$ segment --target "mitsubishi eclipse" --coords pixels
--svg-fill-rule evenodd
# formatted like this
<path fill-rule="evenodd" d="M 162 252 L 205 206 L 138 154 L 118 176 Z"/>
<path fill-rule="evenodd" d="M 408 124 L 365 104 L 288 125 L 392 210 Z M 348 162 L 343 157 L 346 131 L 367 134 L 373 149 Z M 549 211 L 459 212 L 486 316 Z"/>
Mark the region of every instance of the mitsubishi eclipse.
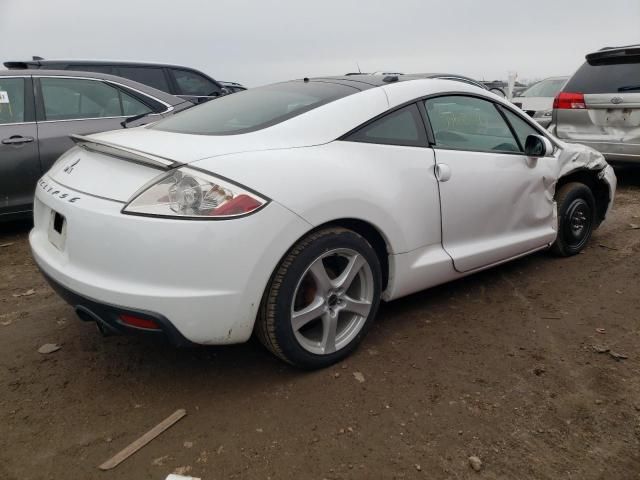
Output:
<path fill-rule="evenodd" d="M 54 289 L 74 307 L 81 320 L 94 321 L 105 334 L 135 332 L 166 337 L 174 344 L 229 344 L 247 341 L 253 333 L 278 357 L 302 368 L 320 368 L 341 360 L 354 350 L 370 328 L 381 300 L 389 301 L 546 248 L 562 257 L 580 253 L 613 204 L 616 176 L 601 154 L 587 147 L 561 142 L 507 101 L 487 91 L 460 81 L 412 76 L 365 76 L 320 78 L 279 83 L 227 96 L 140 128 L 74 137 L 75 143 L 38 182 L 30 242 L 35 260 Z"/>

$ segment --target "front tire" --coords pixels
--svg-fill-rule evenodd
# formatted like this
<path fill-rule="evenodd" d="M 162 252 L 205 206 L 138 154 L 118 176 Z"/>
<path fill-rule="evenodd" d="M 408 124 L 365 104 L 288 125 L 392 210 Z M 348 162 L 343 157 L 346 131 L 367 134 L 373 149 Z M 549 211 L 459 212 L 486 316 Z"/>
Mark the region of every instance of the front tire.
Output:
<path fill-rule="evenodd" d="M 555 255 L 565 257 L 575 255 L 582 251 L 590 239 L 595 223 L 596 204 L 594 196 L 590 188 L 581 182 L 571 182 L 561 187 L 556 194 L 556 200 L 558 212 L 558 237 L 550 249 Z"/>
<path fill-rule="evenodd" d="M 374 250 L 365 238 L 354 232 L 343 228 L 334 227 L 313 232 L 301 240 L 289 251 L 276 270 L 265 293 L 256 326 L 256 333 L 263 345 L 278 357 L 298 367 L 309 369 L 323 368 L 343 359 L 353 352 L 368 331 L 379 306 L 381 287 L 381 272 L 380 263 Z"/>

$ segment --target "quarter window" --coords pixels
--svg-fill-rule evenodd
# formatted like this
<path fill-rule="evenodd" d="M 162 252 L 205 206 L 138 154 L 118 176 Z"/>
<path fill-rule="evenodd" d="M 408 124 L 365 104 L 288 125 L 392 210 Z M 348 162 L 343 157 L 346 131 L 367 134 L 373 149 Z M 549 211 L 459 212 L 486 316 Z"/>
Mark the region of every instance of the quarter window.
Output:
<path fill-rule="evenodd" d="M 116 88 L 99 81 L 80 79 L 56 78 L 40 78 L 43 97 L 45 120 L 62 120 L 130 116 L 146 113 L 152 111 L 149 107 L 133 97 Z"/>
<path fill-rule="evenodd" d="M 366 125 L 350 135 L 346 140 L 350 141 L 380 144 L 407 146 L 427 146 L 427 141 L 424 126 L 420 117 L 420 113 L 416 105 L 413 104 L 388 114 Z"/>
<path fill-rule="evenodd" d="M 521 152 L 520 148 L 505 121 L 492 102 L 473 97 L 461 96 L 444 96 L 426 100 L 425 104 L 437 147 L 461 150 L 466 150 L 490 152 Z"/>
<path fill-rule="evenodd" d="M 117 68 L 119 76 L 147 85 L 165 92 L 169 92 L 169 87 L 164 72 L 163 68 L 145 67 L 132 67 L 120 66 Z"/>
<path fill-rule="evenodd" d="M 0 78 L 0 124 L 7 124 L 24 122 L 25 112 L 25 83 L 23 78 Z"/>
<path fill-rule="evenodd" d="M 184 70 L 172 69 L 178 88 L 178 95 L 203 96 L 211 96 L 216 93 L 220 93 L 220 88 L 210 80 L 195 72 Z"/>

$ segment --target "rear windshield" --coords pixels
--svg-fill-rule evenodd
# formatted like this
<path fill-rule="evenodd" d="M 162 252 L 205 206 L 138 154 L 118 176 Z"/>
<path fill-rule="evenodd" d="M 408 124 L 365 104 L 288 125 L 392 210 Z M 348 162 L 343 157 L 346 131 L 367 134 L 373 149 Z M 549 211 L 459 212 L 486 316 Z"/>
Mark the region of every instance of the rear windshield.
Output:
<path fill-rule="evenodd" d="M 251 89 L 212 100 L 200 106 L 194 107 L 159 122 L 148 128 L 179 133 L 210 135 L 226 135 L 246 133 L 271 126 L 338 99 L 359 92 L 357 88 L 333 83 L 292 81 Z"/>
<path fill-rule="evenodd" d="M 630 91 L 640 92 L 640 63 L 631 63 L 600 65 L 591 65 L 585 62 L 569 81 L 563 90 L 567 92 L 576 92 L 589 94 L 594 93 L 610 93 Z"/>

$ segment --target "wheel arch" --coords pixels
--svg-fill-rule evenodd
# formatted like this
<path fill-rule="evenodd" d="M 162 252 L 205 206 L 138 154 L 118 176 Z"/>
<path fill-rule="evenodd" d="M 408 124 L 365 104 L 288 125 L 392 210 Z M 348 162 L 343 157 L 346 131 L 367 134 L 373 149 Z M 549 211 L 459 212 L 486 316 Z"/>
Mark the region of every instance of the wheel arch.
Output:
<path fill-rule="evenodd" d="M 366 221 L 354 218 L 342 218 L 327 222 L 314 228 L 313 231 L 333 226 L 341 227 L 355 232 L 365 238 L 373 248 L 379 260 L 382 274 L 382 291 L 387 289 L 389 278 L 389 243 L 377 227 Z"/>
<path fill-rule="evenodd" d="M 599 176 L 601 170 L 592 170 L 585 168 L 581 168 L 559 178 L 556 187 L 556 194 L 562 186 L 572 182 L 579 182 L 584 184 L 591 189 L 596 201 L 596 227 L 604 220 L 610 199 L 610 192 L 608 184 Z"/>
<path fill-rule="evenodd" d="M 275 265 L 267 282 L 263 287 L 262 294 L 258 303 L 260 306 L 257 310 L 252 332 L 256 336 L 256 329 L 259 321 L 260 311 L 265 300 L 272 281 L 277 272 L 279 267 L 292 249 L 303 239 L 317 231 L 328 228 L 335 227 L 341 227 L 355 232 L 367 240 L 374 250 L 380 263 L 382 279 L 381 295 L 387 288 L 390 280 L 389 275 L 390 268 L 389 261 L 389 257 L 392 250 L 388 239 L 382 234 L 381 230 L 369 222 L 355 218 L 337 218 L 315 226 L 301 235 L 287 248 L 285 252 Z"/>
<path fill-rule="evenodd" d="M 332 227 L 340 227 L 351 230 L 365 238 L 372 246 L 379 260 L 382 274 L 382 292 L 388 287 L 390 266 L 389 263 L 389 255 L 392 250 L 388 240 L 377 227 L 367 221 L 355 218 L 337 218 L 315 226 L 301 235 L 293 242 L 278 261 L 275 266 L 267 283 L 264 287 L 262 297 L 263 298 L 268 289 L 274 274 L 275 274 L 283 260 L 300 240 L 319 230 Z"/>

